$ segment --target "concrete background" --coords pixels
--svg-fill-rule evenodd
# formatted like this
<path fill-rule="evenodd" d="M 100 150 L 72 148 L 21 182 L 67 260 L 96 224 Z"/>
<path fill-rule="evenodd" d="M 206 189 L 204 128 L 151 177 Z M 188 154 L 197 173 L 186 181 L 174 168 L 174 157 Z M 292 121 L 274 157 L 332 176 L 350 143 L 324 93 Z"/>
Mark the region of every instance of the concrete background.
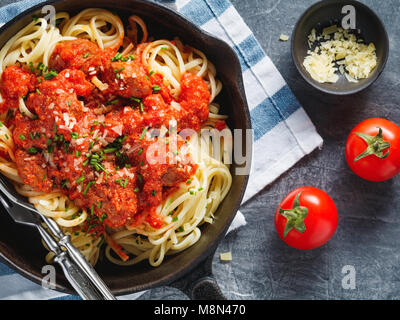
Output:
<path fill-rule="evenodd" d="M 356 124 L 370 117 L 384 117 L 400 125 L 400 96 L 398 92 L 400 67 L 398 50 L 400 43 L 400 0 L 362 0 L 378 14 L 385 24 L 390 40 L 390 55 L 385 71 L 375 84 L 363 92 L 348 97 L 337 97 L 321 93 L 312 88 L 301 78 L 292 62 L 290 51 L 290 42 L 279 42 L 280 33 L 290 34 L 298 18 L 304 10 L 317 1 L 311 0 L 231 0 L 267 53 L 282 74 L 312 120 L 324 140 L 324 146 L 305 158 L 242 207 L 242 211 L 249 224 L 228 235 L 219 246 L 213 261 L 214 274 L 224 294 L 231 299 L 400 299 L 400 269 L 399 265 L 400 231 L 400 177 L 381 183 L 373 183 L 362 180 L 348 169 L 344 156 L 344 148 L 347 135 Z M 339 225 L 336 233 L 330 241 L 322 247 L 311 251 L 301 251 L 290 248 L 280 240 L 275 230 L 273 219 L 275 210 L 281 200 L 288 192 L 301 185 L 311 185 L 322 189 L 331 195 L 339 211 Z M 139 299 L 187 299 L 177 289 L 163 287 L 148 291 Z M 344 290 L 341 284 L 343 276 L 342 269 L 345 265 L 353 265 L 356 271 L 356 290 Z M 219 252 L 232 251 L 233 261 L 226 263 L 219 262 Z M 9 0 L 0 0 L 0 6 L 13 2 Z"/>

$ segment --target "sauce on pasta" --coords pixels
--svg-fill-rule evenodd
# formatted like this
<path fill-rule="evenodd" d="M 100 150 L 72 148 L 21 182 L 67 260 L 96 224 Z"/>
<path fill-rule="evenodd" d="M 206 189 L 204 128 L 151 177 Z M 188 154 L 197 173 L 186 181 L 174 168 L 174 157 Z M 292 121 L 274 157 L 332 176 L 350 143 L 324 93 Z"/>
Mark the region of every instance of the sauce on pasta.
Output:
<path fill-rule="evenodd" d="M 225 142 L 231 143 L 230 132 L 225 123 L 226 116 L 218 114 L 219 105 L 213 102 L 223 86 L 215 77 L 217 71 L 201 51 L 184 45 L 178 40 L 149 40 L 144 20 L 136 16 L 129 16 L 126 34 L 120 18 L 105 9 L 85 9 L 72 18 L 65 12 L 57 13 L 56 20 L 61 22 L 56 27 L 39 18 L 18 32 L 0 51 L 0 172 L 13 181 L 18 192 L 26 197 L 43 214 L 54 219 L 72 239 L 73 243 L 93 265 L 98 261 L 100 249 L 106 241 L 105 255 L 111 262 L 122 265 L 132 265 L 147 258 L 152 266 L 159 266 L 166 255 L 181 251 L 197 242 L 201 234 L 199 226 L 205 222 L 212 223 L 214 213 L 229 190 L 231 183 L 229 167 L 223 163 L 225 153 L 214 157 L 211 137 L 200 137 L 200 129 L 215 129 L 226 132 Z M 199 148 L 199 141 L 205 142 L 206 148 Z M 137 26 L 142 29 L 140 44 Z M 50 262 L 52 253 L 45 258 Z"/>
<path fill-rule="evenodd" d="M 155 208 L 163 201 L 163 194 L 170 194 L 168 189 L 188 180 L 195 173 L 196 165 L 187 160 L 188 164 L 182 164 L 181 155 L 190 156 L 181 137 L 174 150 L 165 147 L 165 163 L 150 164 L 146 158 L 147 149 L 156 139 L 146 132 L 159 130 L 163 125 L 168 129 L 170 120 L 176 119 L 175 132 L 170 132 L 163 140 L 164 144 L 179 137 L 177 133 L 186 128 L 198 130 L 208 117 L 208 105 L 210 94 L 206 83 L 199 77 L 190 73 L 184 74 L 181 82 L 182 90 L 178 100 L 181 108 L 175 109 L 163 99 L 173 101 L 167 88 L 156 83 L 162 83 L 162 76 L 146 69 L 134 55 L 115 57 L 116 52 L 102 50 L 88 40 L 79 39 L 63 42 L 57 45 L 50 59 L 50 67 L 47 71 L 12 66 L 6 68 L 2 75 L 1 95 L 6 98 L 2 104 L 9 107 L 9 102 L 24 97 L 27 108 L 36 116 L 32 119 L 15 109 L 15 129 L 12 135 L 16 145 L 15 153 L 18 172 L 24 183 L 38 191 L 50 192 L 54 189 L 59 189 L 78 205 L 96 215 L 98 223 L 91 223 L 89 232 L 102 230 L 98 226 L 103 223 L 115 229 L 126 225 L 136 226 L 145 219 L 152 227 L 161 228 L 162 222 L 155 212 Z M 89 81 L 95 72 L 101 80 L 109 86 L 102 93 Z M 95 110 L 110 104 L 119 107 L 104 115 L 96 115 Z M 20 79 L 12 86 L 7 85 L 7 79 Z"/>

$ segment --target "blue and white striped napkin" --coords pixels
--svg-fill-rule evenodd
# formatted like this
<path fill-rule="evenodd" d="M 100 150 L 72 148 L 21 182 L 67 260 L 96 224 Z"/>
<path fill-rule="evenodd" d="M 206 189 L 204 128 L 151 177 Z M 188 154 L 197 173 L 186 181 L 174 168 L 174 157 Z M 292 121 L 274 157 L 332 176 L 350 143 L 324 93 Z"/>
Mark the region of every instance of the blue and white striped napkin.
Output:
<path fill-rule="evenodd" d="M 316 148 L 322 146 L 322 139 L 316 131 L 314 126 L 272 62 L 263 50 L 251 31 L 242 19 L 229 0 L 158 0 L 172 7 L 200 27 L 231 45 L 239 57 L 243 72 L 245 90 L 254 130 L 254 148 L 252 169 L 249 182 L 244 201 L 249 199 L 291 167 L 304 156 L 308 154 Z M 20 276 L 6 266 L 0 263 L 0 299 L 75 299 L 76 297 L 45 289 Z M 39 0 L 26 0 L 0 8 L 0 23 L 6 22 L 24 10 L 43 1 Z M 246 223 L 242 214 L 239 211 L 230 229 L 234 229 Z M 124 299 L 136 299 L 141 293 L 120 297 Z"/>

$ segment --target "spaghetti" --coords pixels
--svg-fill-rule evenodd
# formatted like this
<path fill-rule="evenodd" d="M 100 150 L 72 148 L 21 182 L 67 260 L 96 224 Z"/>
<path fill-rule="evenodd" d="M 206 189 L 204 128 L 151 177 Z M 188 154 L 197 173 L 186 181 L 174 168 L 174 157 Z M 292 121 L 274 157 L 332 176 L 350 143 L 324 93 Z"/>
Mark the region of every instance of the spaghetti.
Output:
<path fill-rule="evenodd" d="M 120 18 L 105 9 L 86 9 L 72 17 L 66 12 L 56 14 L 57 25 L 50 24 L 43 18 L 36 18 L 7 42 L 0 51 L 0 109 L 2 113 L 0 127 L 0 172 L 13 182 L 18 192 L 26 197 L 43 214 L 54 219 L 91 264 L 95 265 L 105 243 L 105 255 L 111 262 L 121 265 L 132 265 L 147 259 L 152 266 L 160 266 L 166 255 L 175 254 L 195 244 L 201 236 L 200 226 L 204 223 L 212 223 L 215 218 L 213 214 L 230 189 L 232 178 L 226 161 L 232 144 L 231 134 L 225 123 L 227 117 L 219 114 L 219 105 L 213 101 L 222 88 L 213 65 L 201 51 L 184 45 L 178 39 L 149 41 L 146 25 L 140 17 L 131 15 L 126 33 Z M 206 130 L 217 129 L 220 139 L 200 133 Z M 46 258 L 50 263 L 53 256 L 51 251 Z M 225 150 L 220 155 L 215 149 Z"/>

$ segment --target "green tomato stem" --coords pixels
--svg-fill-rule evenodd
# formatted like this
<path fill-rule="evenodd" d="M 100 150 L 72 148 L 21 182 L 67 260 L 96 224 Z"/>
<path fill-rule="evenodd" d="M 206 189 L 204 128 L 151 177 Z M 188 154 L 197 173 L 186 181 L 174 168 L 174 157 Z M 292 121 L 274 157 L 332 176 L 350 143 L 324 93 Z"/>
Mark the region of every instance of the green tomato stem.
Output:
<path fill-rule="evenodd" d="M 374 155 L 379 158 L 382 159 L 386 158 L 389 154 L 389 149 L 384 155 L 383 152 L 384 150 L 390 147 L 390 143 L 386 141 L 383 139 L 382 130 L 380 127 L 378 127 L 379 131 L 377 135 L 375 136 L 371 136 L 363 133 L 355 132 L 355 134 L 361 138 L 366 142 L 368 146 L 365 151 L 358 155 L 354 160 L 354 162 L 371 155 Z"/>
<path fill-rule="evenodd" d="M 302 233 L 306 232 L 306 227 L 304 223 L 304 219 L 305 219 L 308 213 L 308 208 L 304 207 L 305 206 L 300 206 L 299 199 L 301 192 L 296 195 L 294 200 L 292 209 L 283 209 L 279 208 L 279 213 L 287 219 L 284 231 L 284 239 L 287 235 L 293 228 Z"/>

